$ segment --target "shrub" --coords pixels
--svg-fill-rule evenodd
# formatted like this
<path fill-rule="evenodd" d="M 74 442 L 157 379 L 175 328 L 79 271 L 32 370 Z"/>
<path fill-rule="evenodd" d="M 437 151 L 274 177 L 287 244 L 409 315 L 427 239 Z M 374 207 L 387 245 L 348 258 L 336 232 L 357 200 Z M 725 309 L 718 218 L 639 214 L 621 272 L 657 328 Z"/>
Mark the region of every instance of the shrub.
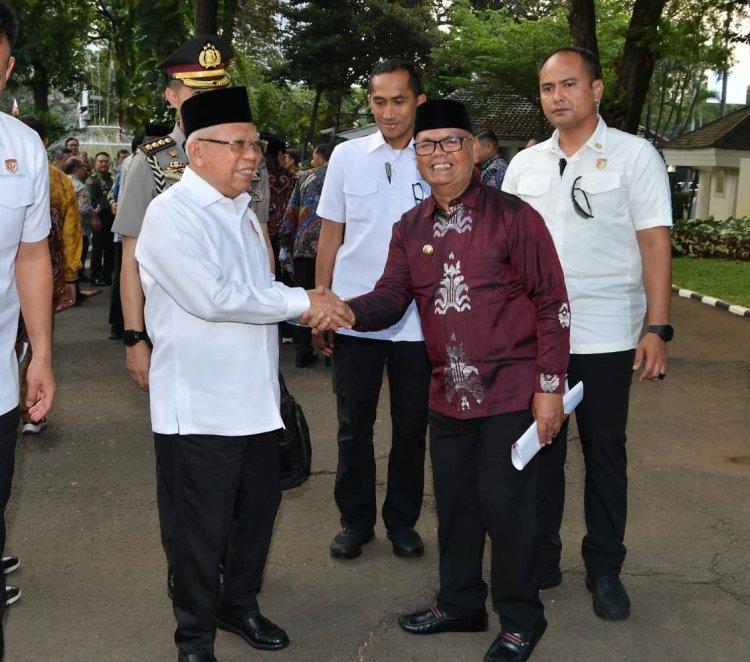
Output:
<path fill-rule="evenodd" d="M 723 221 L 695 219 L 676 221 L 671 234 L 673 254 L 678 256 L 685 255 L 697 257 L 709 257 L 748 261 L 750 257 L 750 218 L 730 218 Z"/>

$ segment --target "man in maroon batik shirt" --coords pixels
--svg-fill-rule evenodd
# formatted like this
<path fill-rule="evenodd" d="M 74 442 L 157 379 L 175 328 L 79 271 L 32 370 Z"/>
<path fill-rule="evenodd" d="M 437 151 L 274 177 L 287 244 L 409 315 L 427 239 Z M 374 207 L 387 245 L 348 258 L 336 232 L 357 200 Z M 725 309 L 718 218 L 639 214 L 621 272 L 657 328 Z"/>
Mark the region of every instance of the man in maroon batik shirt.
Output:
<path fill-rule="evenodd" d="M 353 328 L 362 331 L 386 328 L 400 318 L 413 298 L 417 304 L 432 370 L 430 393 L 430 445 L 439 528 L 440 558 L 440 589 L 434 607 L 399 617 L 400 627 L 414 634 L 430 634 L 448 631 L 487 631 L 488 625 L 485 603 L 487 587 L 482 578 L 482 557 L 486 533 L 492 540 L 492 602 L 503 627 L 484 660 L 526 660 L 547 626 L 535 581 L 535 555 L 537 467 L 534 459 L 520 472 L 511 465 L 511 446 L 535 418 L 541 444 L 550 443 L 563 422 L 562 396 L 568 359 L 570 314 L 562 271 L 550 236 L 540 215 L 518 198 L 480 184 L 473 179 L 472 128 L 465 106 L 453 100 L 427 101 L 416 109 L 415 146 L 420 173 L 432 188 L 432 196 L 404 215 L 394 228 L 385 270 L 373 292 L 348 301 L 356 320 Z"/>

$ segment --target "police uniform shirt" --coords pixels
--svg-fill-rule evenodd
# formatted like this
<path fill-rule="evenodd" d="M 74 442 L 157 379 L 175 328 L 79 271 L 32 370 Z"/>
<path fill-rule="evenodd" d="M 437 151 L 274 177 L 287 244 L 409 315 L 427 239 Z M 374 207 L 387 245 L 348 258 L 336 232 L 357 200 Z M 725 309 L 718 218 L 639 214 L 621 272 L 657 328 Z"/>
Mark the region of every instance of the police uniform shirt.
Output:
<path fill-rule="evenodd" d="M 535 208 L 544 219 L 551 233 L 562 265 L 571 306 L 571 352 L 575 354 L 609 353 L 629 350 L 637 346 L 646 310 L 646 301 L 637 231 L 655 227 L 672 225 L 670 191 L 665 165 L 655 148 L 646 140 L 608 127 L 601 119 L 596 130 L 575 154 L 568 158 L 560 148 L 557 130 L 550 139 L 519 152 L 509 164 L 502 187 L 504 191 L 516 194 Z M 582 217 L 573 202 L 572 195 L 584 212 L 590 211 L 593 218 Z M 560 161 L 564 157 L 566 164 L 561 176 Z"/>
<path fill-rule="evenodd" d="M 37 133 L 16 119 L 0 112 L 0 321 L 0 414 L 7 413 L 19 404 L 19 375 L 15 349 L 15 344 L 20 306 L 16 285 L 14 264 L 20 242 L 31 243 L 45 239 L 50 231 L 50 189 L 47 157 L 42 143 Z"/>

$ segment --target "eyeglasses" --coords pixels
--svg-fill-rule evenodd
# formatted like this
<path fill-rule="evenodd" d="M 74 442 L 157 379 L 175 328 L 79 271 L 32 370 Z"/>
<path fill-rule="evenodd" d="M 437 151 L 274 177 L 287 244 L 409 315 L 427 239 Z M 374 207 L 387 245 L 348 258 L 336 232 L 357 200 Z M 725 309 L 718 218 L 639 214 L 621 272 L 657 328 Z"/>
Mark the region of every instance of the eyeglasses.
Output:
<path fill-rule="evenodd" d="M 197 138 L 198 141 L 206 142 L 228 146 L 231 152 L 236 155 L 243 154 L 251 150 L 253 150 L 258 153 L 265 153 L 267 145 L 267 141 L 260 140 L 258 141 L 246 141 L 242 140 L 236 141 L 228 141 L 215 139 L 201 138 Z"/>
<path fill-rule="evenodd" d="M 417 181 L 417 183 L 412 184 L 412 191 L 414 200 L 416 205 L 423 201 L 425 197 L 425 193 L 421 183 Z"/>
<path fill-rule="evenodd" d="M 415 151 L 417 155 L 422 156 L 430 155 L 434 153 L 437 146 L 439 143 L 444 153 L 448 153 L 460 151 L 464 141 L 468 141 L 474 139 L 470 137 L 448 136 L 440 140 L 426 140 L 415 143 Z"/>
<path fill-rule="evenodd" d="M 580 174 L 579 176 L 575 178 L 571 191 L 571 197 L 574 208 L 577 214 L 584 219 L 593 219 L 594 217 L 588 196 L 584 190 L 578 186 L 578 182 L 583 178 Z M 577 199 L 579 193 L 585 204 L 585 208 L 581 205 Z"/>

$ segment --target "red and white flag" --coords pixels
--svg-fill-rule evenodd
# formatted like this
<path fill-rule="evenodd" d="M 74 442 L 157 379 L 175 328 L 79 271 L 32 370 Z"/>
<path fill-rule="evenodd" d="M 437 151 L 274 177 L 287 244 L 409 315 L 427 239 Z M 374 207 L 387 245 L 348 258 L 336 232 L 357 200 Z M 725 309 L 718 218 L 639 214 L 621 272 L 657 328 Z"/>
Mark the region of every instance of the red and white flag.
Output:
<path fill-rule="evenodd" d="M 19 114 L 19 107 L 16 98 L 13 99 L 12 111 L 12 115 L 14 116 L 18 116 Z"/>

